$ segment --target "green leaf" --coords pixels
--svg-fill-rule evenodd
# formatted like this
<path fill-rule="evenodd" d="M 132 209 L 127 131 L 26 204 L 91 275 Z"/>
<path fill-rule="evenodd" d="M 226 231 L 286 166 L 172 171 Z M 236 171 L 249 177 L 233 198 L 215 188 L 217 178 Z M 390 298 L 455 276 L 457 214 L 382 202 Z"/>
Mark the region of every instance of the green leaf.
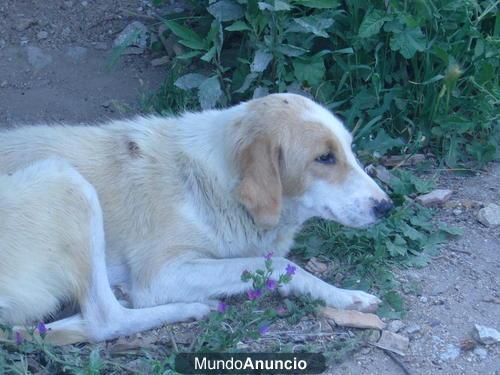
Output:
<path fill-rule="evenodd" d="M 199 86 L 199 90 L 198 95 L 199 102 L 202 109 L 210 109 L 214 107 L 217 103 L 219 99 L 222 95 L 222 91 L 219 80 L 217 76 L 212 77 L 208 78 L 202 82 Z"/>
<path fill-rule="evenodd" d="M 199 50 L 203 50 L 205 49 L 205 45 L 203 41 L 190 40 L 186 40 L 182 39 L 178 41 L 181 44 L 192 49 Z"/>
<path fill-rule="evenodd" d="M 300 82 L 307 82 L 310 86 L 318 85 L 323 79 L 326 70 L 324 62 L 322 56 L 316 56 L 311 58 L 298 58 L 293 60 L 294 73 L 296 78 Z"/>
<path fill-rule="evenodd" d="M 362 38 L 368 38 L 373 36 L 379 33 L 381 28 L 386 21 L 391 21 L 389 20 L 393 19 L 384 12 L 376 9 L 366 15 L 363 20 L 359 28 L 358 35 Z"/>
<path fill-rule="evenodd" d="M 407 60 L 413 57 L 417 51 L 421 52 L 425 50 L 426 46 L 426 40 L 425 36 L 419 28 L 415 28 L 409 29 L 408 28 L 399 33 L 394 33 L 390 40 L 390 48 L 394 51 L 399 51 Z"/>
<path fill-rule="evenodd" d="M 182 39 L 186 41 L 190 41 L 195 43 L 197 42 L 203 44 L 203 39 L 194 31 L 174 21 L 170 20 L 165 20 L 167 21 L 164 21 L 165 26 L 169 28 L 175 35 Z"/>
<path fill-rule="evenodd" d="M 290 5 L 286 2 L 281 0 L 276 0 L 272 1 L 275 5 L 262 1 L 258 2 L 258 6 L 260 10 L 280 11 L 284 11 L 289 10 L 291 9 Z"/>
<path fill-rule="evenodd" d="M 329 9 L 338 7 L 340 4 L 340 2 L 336 0 L 295 0 L 294 3 L 298 5 L 304 6 L 309 8 L 322 9 Z"/>
<path fill-rule="evenodd" d="M 187 90 L 199 87 L 203 81 L 204 81 L 208 78 L 206 76 L 198 73 L 190 73 L 180 77 L 176 80 L 174 84 L 178 87 L 182 89 Z"/>
<path fill-rule="evenodd" d="M 240 5 L 235 2 L 231 0 L 220 0 L 207 7 L 207 11 L 213 16 L 220 21 L 224 22 L 236 20 L 243 17 L 244 13 L 243 9 Z"/>
<path fill-rule="evenodd" d="M 230 31 L 240 31 L 251 30 L 251 28 L 243 21 L 236 21 L 231 25 L 226 27 L 225 30 Z"/>
<path fill-rule="evenodd" d="M 328 34 L 325 30 L 334 24 L 334 20 L 330 17 L 325 17 L 321 15 L 315 15 L 311 16 L 303 17 L 293 19 L 296 25 L 290 25 L 286 32 L 293 32 L 312 33 L 317 36 L 327 38 Z"/>
<path fill-rule="evenodd" d="M 218 49 L 214 46 L 210 48 L 209 51 L 202 56 L 201 55 L 201 60 L 208 62 L 210 62 L 214 56 L 217 50 Z"/>
<path fill-rule="evenodd" d="M 294 57 L 301 56 L 308 52 L 308 50 L 306 49 L 295 46 L 288 44 L 281 44 L 277 46 L 277 50 L 281 53 L 287 56 Z"/>
<path fill-rule="evenodd" d="M 254 59 L 250 67 L 252 72 L 262 72 L 266 69 L 273 57 L 272 54 L 266 51 L 260 49 L 255 52 L 255 54 Z"/>
<path fill-rule="evenodd" d="M 194 50 L 196 51 L 190 51 L 186 53 L 178 55 L 176 55 L 176 57 L 177 59 L 186 60 L 190 59 L 194 57 L 202 54 L 202 52 L 198 50 Z"/>

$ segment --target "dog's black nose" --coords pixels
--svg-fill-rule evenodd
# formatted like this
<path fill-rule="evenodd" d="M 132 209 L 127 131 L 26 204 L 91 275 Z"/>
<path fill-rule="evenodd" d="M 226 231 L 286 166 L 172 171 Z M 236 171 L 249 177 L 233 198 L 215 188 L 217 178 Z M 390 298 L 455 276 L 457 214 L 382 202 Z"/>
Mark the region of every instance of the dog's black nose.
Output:
<path fill-rule="evenodd" d="M 375 217 L 379 218 L 386 217 L 392 209 L 394 207 L 393 202 L 389 199 L 383 199 L 385 200 L 377 201 L 375 204 L 373 208 L 374 213 Z"/>

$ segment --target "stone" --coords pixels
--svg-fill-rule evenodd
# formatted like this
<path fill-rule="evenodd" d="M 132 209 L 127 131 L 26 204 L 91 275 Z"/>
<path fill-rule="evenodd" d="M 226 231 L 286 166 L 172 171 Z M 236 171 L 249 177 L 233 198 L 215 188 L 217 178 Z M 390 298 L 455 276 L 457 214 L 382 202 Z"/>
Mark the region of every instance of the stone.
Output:
<path fill-rule="evenodd" d="M 40 40 L 47 39 L 48 37 L 48 32 L 46 31 L 41 31 L 37 33 L 37 38 Z"/>
<path fill-rule="evenodd" d="M 394 320 L 390 322 L 389 321 L 387 328 L 390 331 L 394 333 L 396 333 L 398 332 L 405 327 L 405 324 L 400 320 Z"/>
<path fill-rule="evenodd" d="M 4 39 L 0 39 L 0 49 L 4 48 L 6 45 L 6 41 Z"/>
<path fill-rule="evenodd" d="M 88 52 L 88 49 L 84 47 L 78 46 L 71 46 L 66 49 L 66 56 L 75 61 L 79 61 L 83 59 L 87 56 Z"/>
<path fill-rule="evenodd" d="M 486 359 L 488 355 L 488 351 L 484 348 L 480 347 L 476 347 L 473 351 L 473 353 L 481 359 Z"/>
<path fill-rule="evenodd" d="M 421 296 L 420 298 L 420 302 L 425 303 L 429 302 L 428 301 L 428 297 L 424 296 Z"/>
<path fill-rule="evenodd" d="M 95 42 L 94 44 L 94 48 L 97 50 L 107 50 L 108 48 L 108 46 L 106 42 Z"/>
<path fill-rule="evenodd" d="M 421 326 L 417 324 L 410 324 L 405 330 L 406 333 L 411 335 L 417 333 L 421 330 Z"/>
<path fill-rule="evenodd" d="M 312 273 L 317 274 L 322 274 L 328 270 L 328 266 L 326 263 L 322 262 L 317 258 L 316 257 L 312 257 L 305 266 L 305 269 Z"/>
<path fill-rule="evenodd" d="M 125 28 L 116 38 L 113 43 L 114 47 L 135 47 L 143 50 L 147 47 L 147 43 L 149 35 L 150 34 L 146 26 L 140 22 L 135 21 L 126 26 Z"/>
<path fill-rule="evenodd" d="M 385 323 L 381 321 L 377 315 L 369 313 L 363 313 L 358 311 L 350 310 L 343 310 L 327 307 L 326 307 L 321 310 L 321 313 L 325 318 L 333 320 L 338 326 L 343 326 L 347 327 L 360 328 L 377 329 L 381 330 L 385 327 Z"/>
<path fill-rule="evenodd" d="M 460 355 L 460 348 L 452 344 L 448 344 L 446 348 L 446 351 L 440 354 L 440 359 L 443 361 L 449 361 L 457 359 Z"/>
<path fill-rule="evenodd" d="M 17 23 L 14 28 L 18 31 L 23 31 L 28 29 L 33 26 L 37 24 L 37 22 L 35 19 L 31 18 L 21 18 Z"/>
<path fill-rule="evenodd" d="M 500 206 L 493 203 L 491 203 L 479 210 L 477 217 L 479 222 L 488 227 L 495 227 L 500 225 Z"/>
<path fill-rule="evenodd" d="M 413 166 L 422 162 L 426 159 L 425 154 L 416 154 L 412 155 L 394 155 L 381 158 L 380 162 L 385 166 L 393 167 L 395 166 L 408 165 Z"/>
<path fill-rule="evenodd" d="M 451 196 L 453 192 L 447 189 L 436 189 L 426 194 L 416 197 L 416 201 L 422 205 L 427 207 L 436 206 L 440 205 L 446 202 Z"/>
<path fill-rule="evenodd" d="M 71 33 L 71 29 L 70 27 L 66 27 L 62 30 L 61 35 L 64 37 L 68 37 Z"/>
<path fill-rule="evenodd" d="M 155 67 L 161 66 L 166 64 L 170 62 L 170 58 L 168 56 L 165 56 L 151 60 L 151 65 Z"/>
<path fill-rule="evenodd" d="M 474 324 L 473 337 L 479 342 L 483 344 L 488 345 L 495 344 L 500 342 L 500 332 L 493 328 L 477 324 Z"/>
<path fill-rule="evenodd" d="M 43 69 L 52 63 L 52 57 L 49 55 L 43 52 L 39 47 L 29 46 L 27 47 L 26 47 L 28 59 L 29 63 L 37 70 Z"/>
<path fill-rule="evenodd" d="M 380 338 L 378 342 L 373 344 L 378 347 L 398 354 L 402 356 L 406 355 L 408 349 L 409 343 L 409 339 L 402 335 L 385 330 L 382 333 Z"/>
<path fill-rule="evenodd" d="M 140 55 L 144 53 L 144 49 L 137 47 L 127 47 L 129 48 L 125 48 L 122 52 L 121 50 L 121 54 L 126 55 Z"/>
<path fill-rule="evenodd" d="M 391 181 L 394 177 L 384 166 L 380 165 L 374 166 L 375 165 L 370 165 L 365 168 L 365 170 L 370 176 L 378 178 L 380 181 L 387 185 L 389 185 Z"/>

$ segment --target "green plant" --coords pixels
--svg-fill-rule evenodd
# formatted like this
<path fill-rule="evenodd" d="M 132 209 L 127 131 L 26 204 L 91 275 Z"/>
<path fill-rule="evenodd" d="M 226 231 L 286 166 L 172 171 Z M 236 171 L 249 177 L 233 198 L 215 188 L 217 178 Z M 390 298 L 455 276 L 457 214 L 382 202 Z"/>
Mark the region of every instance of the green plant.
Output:
<path fill-rule="evenodd" d="M 291 281 L 295 272 L 295 266 L 289 265 L 277 279 L 272 278 L 273 269 L 272 252 L 263 258 L 264 269 L 258 269 L 253 272 L 244 271 L 241 277 L 242 282 L 252 282 L 252 287 L 247 293 L 247 301 L 234 305 L 229 305 L 224 302 L 220 302 L 217 311 L 210 314 L 207 320 L 200 322 L 202 333 L 198 338 L 193 347 L 195 351 L 216 351 L 233 350 L 238 342 L 245 339 L 256 339 L 266 334 L 271 324 L 280 318 L 284 318 L 291 322 L 296 322 L 303 316 L 309 313 L 314 313 L 320 302 L 313 300 L 307 296 L 296 300 L 284 299 L 284 306 L 275 307 L 272 298 L 279 288 Z"/>
<path fill-rule="evenodd" d="M 355 139 L 362 153 L 371 158 L 389 151 L 414 152 L 425 147 L 438 154 L 451 167 L 471 158 L 482 164 L 499 156 L 498 142 L 500 138 L 498 106 L 500 98 L 499 77 L 500 24 L 499 1 L 451 0 L 385 1 L 331 0 L 214 0 L 194 2 L 193 13 L 180 17 L 168 19 L 163 22 L 187 50 L 176 58 L 190 65 L 190 72 L 178 78 L 175 83 L 180 89 L 196 91 L 201 108 L 225 105 L 271 92 L 300 92 L 315 98 L 345 118 L 346 122 L 355 132 Z"/>

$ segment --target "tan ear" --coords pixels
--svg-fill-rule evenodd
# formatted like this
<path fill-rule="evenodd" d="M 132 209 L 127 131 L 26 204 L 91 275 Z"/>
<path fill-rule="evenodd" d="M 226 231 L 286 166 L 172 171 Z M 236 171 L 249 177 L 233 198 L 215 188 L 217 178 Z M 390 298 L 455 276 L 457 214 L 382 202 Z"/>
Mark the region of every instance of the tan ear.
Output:
<path fill-rule="evenodd" d="M 279 171 L 279 146 L 273 144 L 269 136 L 258 135 L 252 143 L 243 150 L 240 156 L 240 163 L 242 174 L 242 180 L 236 191 L 237 198 L 245 207 L 251 215 L 257 225 L 264 227 L 272 227 L 277 225 L 280 218 L 281 208 L 282 188 Z"/>

